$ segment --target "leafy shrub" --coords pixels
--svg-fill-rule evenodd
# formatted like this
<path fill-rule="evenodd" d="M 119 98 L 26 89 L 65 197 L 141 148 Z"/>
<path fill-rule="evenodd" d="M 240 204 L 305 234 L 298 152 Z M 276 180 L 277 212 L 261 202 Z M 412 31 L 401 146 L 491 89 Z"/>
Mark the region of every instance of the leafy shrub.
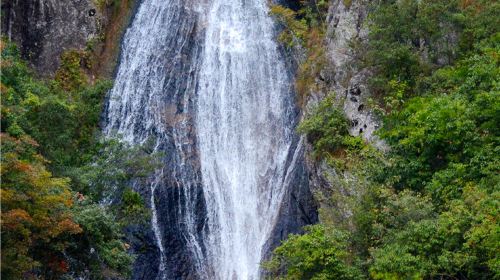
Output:
<path fill-rule="evenodd" d="M 402 110 L 393 112 L 387 116 L 381 135 L 392 145 L 394 158 L 393 166 L 388 169 L 389 175 L 399 178 L 398 188 L 407 187 L 420 190 L 431 181 L 435 182 L 428 188 L 433 188 L 436 196 L 443 200 L 459 196 L 459 191 L 467 181 L 477 180 L 485 177 L 476 167 L 476 158 L 480 155 L 489 162 L 498 162 L 498 158 L 486 156 L 483 152 L 487 150 L 493 151 L 498 149 L 498 122 L 500 118 L 500 97 L 496 88 L 500 71 L 498 67 L 498 45 L 495 49 L 487 48 L 481 51 L 482 55 L 477 54 L 460 62 L 456 67 L 444 69 L 436 73 L 441 77 L 443 71 L 447 71 L 448 83 L 441 89 L 434 90 L 448 93 L 441 95 L 431 95 L 427 97 L 418 97 L 408 100 Z M 457 184 L 457 178 L 463 178 L 461 184 Z"/>
<path fill-rule="evenodd" d="M 422 1 L 411 0 L 399 1 L 386 0 L 372 4 L 372 10 L 369 16 L 369 38 L 366 42 L 366 51 L 364 58 L 366 65 L 375 69 L 375 74 L 371 80 L 372 90 L 382 96 L 390 92 L 389 81 L 393 80 L 408 86 L 406 98 L 425 92 L 429 86 L 425 80 L 441 67 L 453 64 L 456 60 L 471 51 L 478 42 L 489 38 L 499 32 L 500 20 L 494 15 L 500 11 L 500 5 L 494 1 L 483 0 L 465 1 L 454 0 Z"/>
<path fill-rule="evenodd" d="M 55 79 L 59 84 L 62 89 L 66 91 L 71 91 L 81 89 L 86 83 L 86 78 L 81 68 L 82 62 L 82 53 L 75 50 L 71 50 L 63 53 L 61 57 L 61 67 L 57 71 L 55 75 Z"/>
<path fill-rule="evenodd" d="M 53 177 L 51 173 L 47 171 L 44 158 L 36 152 L 36 143 L 28 135 L 17 138 L 2 133 L 1 138 L 2 153 L 1 162 L 1 171 L 2 183 L 1 187 L 2 233 L 2 279 L 22 279 L 26 273 L 31 274 L 41 268 L 51 268 L 50 273 L 57 277 L 69 271 L 64 256 L 64 251 L 69 245 L 66 241 L 69 236 L 81 233 L 82 229 L 74 219 L 71 210 L 73 204 L 68 179 Z"/>
<path fill-rule="evenodd" d="M 321 102 L 310 116 L 304 120 L 298 127 L 298 131 L 307 135 L 308 141 L 312 143 L 315 151 L 318 156 L 328 154 L 335 154 L 339 155 L 348 150 L 360 150 L 364 145 L 363 141 L 358 137 L 353 137 L 349 135 L 349 123 L 343 112 L 334 102 L 334 97 L 331 96 L 321 101 Z"/>
<path fill-rule="evenodd" d="M 67 250 L 67 253 L 86 265 L 73 267 L 73 273 L 80 273 L 89 268 L 92 279 L 103 279 L 103 271 L 108 270 L 113 270 L 115 275 L 129 275 L 131 271 L 131 267 L 134 257 L 127 252 L 129 246 L 121 240 L 124 238 L 121 227 L 116 221 L 115 218 L 105 206 L 94 204 L 85 198 L 80 197 L 77 205 L 74 209 L 74 214 L 75 220 L 83 229 L 82 234 L 75 237 L 72 242 L 72 247 Z"/>
<path fill-rule="evenodd" d="M 334 279 L 347 280 L 362 279 L 362 274 L 355 266 L 351 265 L 352 261 L 348 253 L 348 241 L 349 235 L 345 232 L 325 227 L 320 225 L 306 227 L 306 233 L 302 235 L 290 235 L 286 241 L 274 251 L 272 259 L 263 266 L 275 277 L 279 277 L 279 279 Z"/>
<path fill-rule="evenodd" d="M 498 215 L 498 191 L 494 192 L 491 196 L 479 189 L 469 186 L 464 193 L 463 199 L 458 199 L 452 202 L 449 209 L 433 219 L 426 219 L 407 223 L 405 227 L 389 231 L 381 247 L 372 252 L 374 262 L 370 269 L 371 274 L 374 279 L 430 279 L 438 277 L 448 277 L 452 275 L 460 275 L 465 278 L 480 279 L 494 279 L 499 276 L 497 256 L 500 245 L 499 225 L 491 222 L 492 218 Z"/>

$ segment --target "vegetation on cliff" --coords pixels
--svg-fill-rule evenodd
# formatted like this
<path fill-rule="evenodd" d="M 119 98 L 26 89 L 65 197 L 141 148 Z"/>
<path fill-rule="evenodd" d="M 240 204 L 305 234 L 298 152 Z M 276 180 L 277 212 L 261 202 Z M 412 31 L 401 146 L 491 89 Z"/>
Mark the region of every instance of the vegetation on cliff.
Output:
<path fill-rule="evenodd" d="M 495 1 L 478 0 L 464 1 L 435 0 L 431 1 L 406 0 L 402 1 L 378 1 L 372 4 L 368 22 L 369 40 L 358 45 L 362 54 L 364 66 L 371 67 L 374 73 L 370 85 L 376 99 L 372 109 L 379 112 L 383 125 L 378 135 L 389 145 L 389 152 L 381 153 L 346 133 L 347 121 L 329 99 L 324 100 L 309 118 L 302 123 L 298 131 L 306 134 L 320 160 L 326 160 L 340 174 L 346 171 L 357 179 L 345 183 L 356 189 L 357 194 L 350 204 L 352 215 L 342 218 L 334 214 L 337 197 L 330 197 L 332 206 L 321 209 L 322 217 L 321 224 L 309 227 L 304 235 L 292 235 L 277 249 L 269 262 L 265 264 L 271 278 L 282 279 L 500 279 L 500 225 L 499 221 L 500 175 L 500 61 L 499 4 Z M 356 143 L 355 150 L 345 143 Z"/>
<path fill-rule="evenodd" d="M 270 9 L 270 14 L 275 18 L 278 23 L 282 24 L 284 28 L 278 37 L 279 41 L 284 44 L 287 49 L 301 49 L 305 56 L 305 58 L 299 66 L 296 78 L 295 88 L 299 95 L 299 99 L 302 99 L 308 92 L 316 87 L 315 80 L 326 64 L 325 55 L 325 49 L 323 45 L 323 41 L 326 31 L 326 15 L 329 6 L 329 2 L 324 0 L 318 1 L 300 1 L 302 7 L 297 11 L 278 5 L 272 5 Z"/>
<path fill-rule="evenodd" d="M 131 148 L 115 140 L 102 140 L 98 135 L 98 124 L 104 95 L 111 85 L 110 81 L 99 81 L 90 86 L 80 68 L 82 61 L 79 52 L 71 51 L 63 55 L 61 67 L 54 80 L 38 80 L 19 57 L 18 49 L 12 44 L 2 40 L 1 47 L 2 72 L 1 77 L 2 109 L 1 128 L 1 160 L 2 260 L 1 271 L 2 279 L 72 279 L 80 275 L 86 275 L 92 279 L 101 279 L 106 276 L 125 277 L 129 274 L 133 256 L 129 254 L 123 230 L 128 224 L 141 222 L 148 213 L 144 208 L 141 196 L 127 186 L 131 179 L 144 180 L 153 167 L 155 157 L 149 155 L 143 147 Z"/>

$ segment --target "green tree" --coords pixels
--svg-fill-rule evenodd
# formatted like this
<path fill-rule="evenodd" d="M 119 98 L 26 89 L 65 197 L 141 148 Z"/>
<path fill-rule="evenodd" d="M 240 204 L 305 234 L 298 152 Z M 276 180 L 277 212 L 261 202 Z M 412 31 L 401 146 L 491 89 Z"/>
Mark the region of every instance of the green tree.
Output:
<path fill-rule="evenodd" d="M 498 221 L 499 213 L 499 192 L 495 191 L 491 194 L 470 185 L 464 193 L 463 198 L 452 201 L 449 205 L 449 210 L 442 212 L 437 218 L 408 222 L 404 228 L 390 230 L 384 239 L 383 244 L 372 252 L 373 264 L 370 268 L 371 276 L 375 279 L 432 279 L 438 277 L 442 277 L 454 279 L 497 279 L 500 275 L 498 264 L 498 252 L 500 248 L 500 225 Z"/>

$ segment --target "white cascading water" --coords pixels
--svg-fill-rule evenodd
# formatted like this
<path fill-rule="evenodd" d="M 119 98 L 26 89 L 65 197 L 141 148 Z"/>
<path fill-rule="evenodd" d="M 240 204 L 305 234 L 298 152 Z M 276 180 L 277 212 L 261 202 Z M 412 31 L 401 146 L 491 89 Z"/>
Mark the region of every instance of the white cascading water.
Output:
<path fill-rule="evenodd" d="M 172 142 L 176 149 L 175 153 L 169 155 L 169 161 L 176 163 L 175 170 L 170 170 L 183 191 L 187 201 L 178 207 L 179 215 L 184 217 L 176 223 L 182 224 L 186 231 L 186 244 L 197 260 L 196 268 L 201 271 L 202 254 L 200 245 L 193 233 L 195 225 L 193 216 L 194 202 L 190 201 L 192 182 L 187 181 L 189 170 L 185 170 L 185 154 L 189 153 L 182 143 L 187 142 L 189 124 L 185 121 L 179 121 L 174 125 L 170 125 L 170 133 L 166 123 L 169 113 L 168 104 L 175 100 L 182 104 L 180 107 L 187 116 L 189 107 L 187 91 L 195 91 L 194 80 L 188 77 L 184 88 L 179 88 L 177 80 L 179 71 L 192 72 L 191 65 L 185 66 L 184 60 L 183 47 L 189 45 L 187 33 L 193 29 L 196 18 L 186 19 L 186 5 L 192 5 L 185 0 L 143 0 L 130 27 L 128 28 L 123 40 L 121 58 L 114 85 L 108 97 L 104 134 L 108 137 L 117 137 L 131 144 L 141 144 L 150 139 L 156 140 L 155 151 L 162 152 L 161 146 L 166 142 Z M 168 273 L 165 269 L 166 252 L 161 227 L 170 225 L 161 225 L 158 209 L 156 194 L 162 183 L 164 170 L 160 169 L 155 172 L 150 188 L 150 196 L 148 200 L 152 211 L 151 224 L 159 252 L 159 265 L 156 280 L 164 280 L 168 278 Z"/>
<path fill-rule="evenodd" d="M 186 39 L 182 37 L 176 38 L 176 33 L 181 28 L 179 15 L 176 8 L 183 5 L 183 0 L 144 0 L 138 10 L 133 23 L 126 33 L 123 43 L 121 59 L 114 86 L 109 96 L 107 117 L 107 121 L 104 131 L 106 135 L 119 135 L 129 143 L 142 143 L 151 135 L 151 130 L 156 130 L 158 134 L 165 134 L 164 117 L 162 113 L 164 102 L 162 98 L 165 94 L 165 86 L 170 83 L 169 79 L 176 78 L 169 75 L 166 63 L 175 64 L 171 61 L 165 61 L 164 55 L 166 51 L 174 53 L 180 50 L 174 50 L 172 41 Z"/>
<path fill-rule="evenodd" d="M 291 146 L 293 125 L 288 117 L 293 105 L 290 101 L 290 80 L 274 39 L 273 23 L 268 14 L 267 0 L 214 0 L 208 13 L 205 46 L 200 73 L 196 124 L 198 135 L 202 176 L 209 220 L 209 235 L 204 241 L 207 246 L 209 261 L 214 268 L 217 279 L 258 279 L 263 247 L 273 229 L 285 188 L 286 160 Z"/>
<path fill-rule="evenodd" d="M 183 114 L 194 117 L 195 132 L 198 152 L 208 226 L 200 243 L 195 236 L 193 205 L 186 204 L 179 212 L 183 216 L 188 246 L 196 261 L 195 265 L 200 278 L 227 280 L 257 280 L 260 275 L 259 267 L 265 248 L 277 220 L 282 199 L 287 187 L 287 175 L 293 167 L 295 156 L 291 160 L 294 123 L 293 102 L 290 77 L 275 41 L 274 23 L 268 14 L 268 0 L 211 0 L 195 1 L 175 0 L 144 0 L 124 38 L 121 60 L 114 87 L 110 92 L 104 132 L 109 136 L 119 135 L 132 144 L 141 143 L 154 134 L 159 148 L 161 141 L 173 141 L 176 151 L 171 160 L 177 164 L 177 184 L 185 189 L 194 185 L 185 174 L 185 154 L 189 125 L 181 122 L 167 131 L 165 121 L 165 95 L 180 101 Z M 183 57 L 177 48 L 185 45 L 186 36 L 178 36 L 179 31 L 187 28 L 178 8 L 188 5 L 197 10 L 199 29 L 205 32 L 202 52 L 193 67 L 181 71 L 198 72 L 183 90 L 171 85 L 179 78 L 169 67 L 183 64 Z M 168 272 L 163 262 L 166 255 L 161 227 L 169 226 L 159 224 L 155 195 L 160 178 L 151 185 L 152 226 L 160 254 L 159 279 L 168 279 Z M 189 96 L 186 91 L 194 92 L 196 103 L 194 112 L 189 112 Z M 189 201 L 190 193 L 186 192 L 185 196 Z M 171 53 L 168 60 L 163 56 Z M 167 92 L 173 88 L 175 92 Z"/>

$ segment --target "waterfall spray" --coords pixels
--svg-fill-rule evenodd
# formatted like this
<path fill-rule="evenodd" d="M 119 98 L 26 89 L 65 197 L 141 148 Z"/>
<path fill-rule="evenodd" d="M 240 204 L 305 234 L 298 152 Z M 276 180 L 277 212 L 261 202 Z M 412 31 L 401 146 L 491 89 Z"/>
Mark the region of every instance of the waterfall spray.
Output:
<path fill-rule="evenodd" d="M 290 97 L 290 80 L 274 39 L 273 24 L 269 17 L 266 1 L 214 0 L 209 12 L 202 66 L 200 72 L 197 113 L 197 124 L 202 176 L 209 221 L 209 233 L 204 241 L 209 251 L 209 263 L 214 267 L 216 279 L 258 279 L 263 247 L 273 229 L 285 188 L 286 161 L 290 151 L 293 135 L 293 124 L 290 120 L 290 113 L 294 107 Z"/>

